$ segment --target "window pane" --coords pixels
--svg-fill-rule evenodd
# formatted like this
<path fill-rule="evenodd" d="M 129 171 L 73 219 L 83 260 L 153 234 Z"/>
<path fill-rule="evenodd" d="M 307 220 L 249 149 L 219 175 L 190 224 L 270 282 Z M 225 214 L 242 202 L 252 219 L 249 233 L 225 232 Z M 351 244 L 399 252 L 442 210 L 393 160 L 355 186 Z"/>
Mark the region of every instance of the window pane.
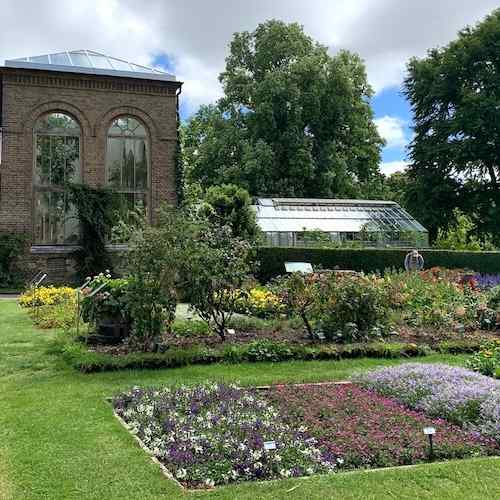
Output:
<path fill-rule="evenodd" d="M 81 52 L 71 52 L 70 54 L 73 64 L 73 65 L 83 67 L 91 67 L 91 65 L 87 55 Z"/>
<path fill-rule="evenodd" d="M 44 192 L 35 192 L 35 242 L 38 244 L 48 244 L 52 245 L 63 244 L 77 244 L 79 237 L 79 226 L 74 207 L 70 207 L 64 192 Z"/>
<path fill-rule="evenodd" d="M 37 136 L 36 153 L 36 160 L 35 177 L 34 182 L 38 185 L 50 185 L 50 160 L 51 154 L 50 150 L 51 146 L 50 136 Z"/>
<path fill-rule="evenodd" d="M 147 189 L 147 155 L 146 144 L 145 140 L 135 140 L 135 189 Z"/>
<path fill-rule="evenodd" d="M 55 133 L 60 132 L 78 136 L 80 135 L 80 128 L 78 123 L 71 117 L 62 113 L 50 113 L 40 118 L 37 122 L 35 129 L 38 132 Z"/>
<path fill-rule="evenodd" d="M 78 137 L 65 137 L 65 151 L 66 167 L 65 172 L 66 178 L 66 182 L 79 182 L 81 179 L 80 171 L 79 148 L 79 142 L 80 142 Z"/>
<path fill-rule="evenodd" d="M 135 165 L 134 144 L 135 141 L 128 139 L 124 139 L 125 149 L 125 156 L 122 173 L 122 187 L 133 189 L 135 187 L 134 176 Z"/>
<path fill-rule="evenodd" d="M 122 185 L 121 176 L 122 165 L 125 152 L 124 151 L 124 141 L 119 138 L 108 138 L 107 153 L 107 181 L 111 186 L 119 188 Z"/>
<path fill-rule="evenodd" d="M 60 65 L 70 65 L 70 62 L 67 54 L 65 53 L 59 53 L 57 54 L 52 54 L 51 57 L 51 64 Z"/>
<path fill-rule="evenodd" d="M 89 57 L 92 63 L 95 68 L 108 69 L 113 69 L 107 58 L 103 56 L 90 54 Z"/>

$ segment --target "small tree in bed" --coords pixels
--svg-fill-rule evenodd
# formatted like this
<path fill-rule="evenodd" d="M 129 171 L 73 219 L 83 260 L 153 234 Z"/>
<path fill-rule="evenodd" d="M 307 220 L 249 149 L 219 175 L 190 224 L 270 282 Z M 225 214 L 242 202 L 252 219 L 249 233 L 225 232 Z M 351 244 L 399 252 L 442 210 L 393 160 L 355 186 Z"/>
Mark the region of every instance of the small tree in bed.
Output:
<path fill-rule="evenodd" d="M 233 237 L 230 227 L 220 226 L 205 222 L 200 228 L 185 263 L 186 289 L 191 306 L 201 318 L 208 322 L 223 341 L 226 339 L 227 323 L 235 312 L 237 303 L 244 293 L 242 288 L 250 273 L 250 246 L 247 241 Z"/>

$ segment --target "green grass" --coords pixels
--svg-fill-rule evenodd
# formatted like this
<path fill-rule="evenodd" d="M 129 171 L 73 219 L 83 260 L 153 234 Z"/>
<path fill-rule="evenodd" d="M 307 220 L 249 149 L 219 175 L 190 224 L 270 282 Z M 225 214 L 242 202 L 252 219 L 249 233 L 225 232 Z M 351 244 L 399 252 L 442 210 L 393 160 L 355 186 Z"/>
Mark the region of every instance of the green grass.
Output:
<path fill-rule="evenodd" d="M 55 332 L 34 330 L 28 317 L 14 301 L 0 301 L 0 499 L 129 499 L 180 498 L 193 495 L 183 492 L 172 482 L 163 477 L 158 468 L 144 453 L 129 434 L 114 418 L 106 398 L 133 385 L 193 383 L 209 380 L 238 381 L 246 385 L 345 379 L 355 371 L 381 365 L 397 364 L 403 360 L 358 359 L 333 362 L 303 362 L 197 366 L 166 370 L 128 371 L 83 375 L 66 366 L 56 354 L 50 354 L 50 344 Z M 500 497 L 500 460 L 492 459 L 477 460 L 425 465 L 413 468 L 351 473 L 272 482 L 235 485 L 196 495 L 205 498 L 230 499 L 301 498 L 359 498 L 368 499 L 399 498 L 479 499 Z M 443 361 L 462 365 L 465 356 L 435 355 L 421 359 L 425 362 Z"/>

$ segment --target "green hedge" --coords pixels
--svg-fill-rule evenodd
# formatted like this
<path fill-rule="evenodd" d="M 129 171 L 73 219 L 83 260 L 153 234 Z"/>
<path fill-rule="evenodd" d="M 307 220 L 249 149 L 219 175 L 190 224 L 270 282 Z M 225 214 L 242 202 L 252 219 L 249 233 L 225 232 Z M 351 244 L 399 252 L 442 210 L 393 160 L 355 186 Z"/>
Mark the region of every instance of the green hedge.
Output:
<path fill-rule="evenodd" d="M 85 373 L 126 369 L 140 369 L 173 368 L 197 364 L 257 362 L 278 362 L 296 360 L 337 360 L 367 357 L 372 358 L 395 358 L 425 356 L 434 352 L 458 354 L 476 352 L 480 347 L 480 342 L 462 341 L 442 342 L 433 347 L 408 343 L 376 343 L 337 345 L 333 344 L 305 345 L 294 345 L 268 340 L 263 340 L 241 345 L 230 344 L 219 350 L 201 347 L 186 349 L 172 349 L 162 353 L 143 353 L 137 352 L 124 355 L 112 355 L 87 350 L 85 345 L 72 341 L 63 345 L 60 351 L 67 362 L 74 368 Z"/>
<path fill-rule="evenodd" d="M 309 262 L 327 269 L 341 269 L 370 272 L 381 271 L 390 268 L 402 269 L 404 265 L 404 259 L 409 250 L 393 249 L 337 249 L 286 247 L 260 247 L 257 252 L 258 260 L 260 264 L 258 277 L 262 282 L 284 273 L 284 265 L 285 261 Z M 468 252 L 444 250 L 422 250 L 426 268 L 438 266 L 448 268 L 454 268 L 467 269 L 483 273 L 500 273 L 500 252 Z"/>

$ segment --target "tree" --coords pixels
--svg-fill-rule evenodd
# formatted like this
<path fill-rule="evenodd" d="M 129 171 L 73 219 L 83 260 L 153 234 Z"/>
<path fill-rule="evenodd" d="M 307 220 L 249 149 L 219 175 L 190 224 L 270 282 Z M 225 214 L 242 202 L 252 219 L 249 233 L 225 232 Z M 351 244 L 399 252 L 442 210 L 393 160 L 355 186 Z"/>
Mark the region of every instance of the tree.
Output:
<path fill-rule="evenodd" d="M 255 31 L 234 34 L 225 70 L 219 77 L 225 93 L 217 105 L 202 107 L 184 129 L 184 162 L 188 183 L 198 183 L 204 188 L 226 182 L 233 183 L 245 188 L 253 195 L 353 197 L 374 191 L 374 185 L 383 183 L 378 167 L 382 140 L 377 132 L 369 102 L 372 92 L 367 82 L 364 64 L 357 55 L 343 51 L 332 57 L 325 47 L 313 41 L 298 24 L 271 20 L 258 26 Z"/>
<path fill-rule="evenodd" d="M 249 275 L 251 269 L 250 252 L 250 245 L 244 240 L 233 237 L 230 227 L 207 222 L 200 227 L 198 232 L 191 242 L 191 250 L 189 258 L 185 260 L 183 273 L 185 277 L 184 288 L 191 306 L 201 318 L 208 322 L 223 341 L 226 337 L 228 322 L 236 310 L 237 306 L 244 295 L 242 288 Z"/>
<path fill-rule="evenodd" d="M 457 39 L 445 47 L 431 50 L 425 58 L 411 60 L 408 66 L 409 74 L 405 82 L 405 92 L 413 108 L 415 137 L 410 147 L 411 164 L 409 174 L 412 182 L 409 204 L 433 233 L 453 219 L 453 210 L 458 207 L 472 218 L 479 232 L 496 232 L 496 239 L 500 238 L 497 227 L 500 214 L 500 121 L 499 117 L 500 101 L 500 10 L 496 10 L 481 23 L 474 27 L 468 27 L 460 32 Z"/>
<path fill-rule="evenodd" d="M 251 205 L 251 198 L 246 190 L 233 184 L 224 184 L 220 186 L 213 186 L 207 189 L 204 199 L 205 203 L 202 208 L 208 218 L 214 222 L 231 227 L 233 237 L 241 238 L 250 241 L 254 241 L 257 237 L 259 233 L 259 228 L 256 221 L 256 214 Z"/>
<path fill-rule="evenodd" d="M 439 229 L 434 243 L 434 247 L 440 249 L 445 249 L 467 251 L 495 250 L 494 246 L 491 242 L 491 235 L 486 234 L 481 239 L 474 235 L 475 226 L 470 217 L 462 213 L 459 209 L 454 209 L 454 222 L 445 230 Z"/>

